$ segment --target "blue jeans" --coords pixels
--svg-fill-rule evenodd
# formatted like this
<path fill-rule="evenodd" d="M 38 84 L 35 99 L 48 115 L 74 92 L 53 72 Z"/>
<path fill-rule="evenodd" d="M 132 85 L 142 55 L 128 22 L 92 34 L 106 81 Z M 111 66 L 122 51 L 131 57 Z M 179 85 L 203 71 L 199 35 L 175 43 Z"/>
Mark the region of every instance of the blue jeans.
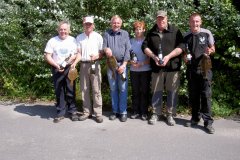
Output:
<path fill-rule="evenodd" d="M 110 87 L 111 97 L 112 105 L 112 109 L 113 113 L 126 114 L 127 114 L 127 105 L 128 87 L 128 71 L 127 66 L 124 72 L 124 73 L 126 76 L 127 81 L 122 81 L 120 75 L 115 70 L 115 76 L 113 76 L 113 74 L 112 70 L 108 69 L 107 72 L 108 79 Z"/>

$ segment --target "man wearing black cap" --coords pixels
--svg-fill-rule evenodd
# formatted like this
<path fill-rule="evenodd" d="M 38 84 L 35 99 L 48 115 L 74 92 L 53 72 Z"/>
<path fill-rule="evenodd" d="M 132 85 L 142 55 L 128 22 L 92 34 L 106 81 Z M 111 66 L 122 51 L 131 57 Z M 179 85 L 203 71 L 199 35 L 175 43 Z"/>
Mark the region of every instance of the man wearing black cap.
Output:
<path fill-rule="evenodd" d="M 142 50 L 151 58 L 150 62 L 152 70 L 152 103 L 153 111 L 151 116 L 149 120 L 149 124 L 155 124 L 159 116 L 162 114 L 161 111 L 163 100 L 163 92 L 165 88 L 167 97 L 166 108 L 167 106 L 167 124 L 171 126 L 175 125 L 175 121 L 172 116 L 174 108 L 175 110 L 177 103 L 178 90 L 180 83 L 180 77 L 179 73 L 181 65 L 181 55 L 183 46 L 182 45 L 183 37 L 179 29 L 178 29 L 173 25 L 168 23 L 168 19 L 166 11 L 161 10 L 157 12 L 156 19 L 156 23 L 148 33 L 144 41 L 142 46 Z"/>

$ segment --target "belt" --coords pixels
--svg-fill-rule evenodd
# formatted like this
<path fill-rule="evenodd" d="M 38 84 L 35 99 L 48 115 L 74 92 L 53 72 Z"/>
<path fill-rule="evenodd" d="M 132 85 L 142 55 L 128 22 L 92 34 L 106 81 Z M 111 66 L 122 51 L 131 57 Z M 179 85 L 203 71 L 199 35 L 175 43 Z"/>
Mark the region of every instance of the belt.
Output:
<path fill-rule="evenodd" d="M 85 61 L 80 61 L 80 63 L 93 63 L 91 62 L 96 63 L 94 62 L 98 61 L 98 59 L 93 61 L 89 60 Z"/>
<path fill-rule="evenodd" d="M 118 63 L 123 63 L 123 60 L 117 60 Z"/>
<path fill-rule="evenodd" d="M 79 61 L 82 63 L 91 63 L 93 61 Z"/>

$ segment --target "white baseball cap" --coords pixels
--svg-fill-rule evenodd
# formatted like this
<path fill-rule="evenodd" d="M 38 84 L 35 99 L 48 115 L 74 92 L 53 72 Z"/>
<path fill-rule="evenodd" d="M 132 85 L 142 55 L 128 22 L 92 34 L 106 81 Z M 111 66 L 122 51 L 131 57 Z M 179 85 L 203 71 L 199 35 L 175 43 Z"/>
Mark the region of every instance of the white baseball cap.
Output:
<path fill-rule="evenodd" d="M 92 16 L 88 16 L 84 17 L 83 23 L 94 23 L 94 20 Z"/>

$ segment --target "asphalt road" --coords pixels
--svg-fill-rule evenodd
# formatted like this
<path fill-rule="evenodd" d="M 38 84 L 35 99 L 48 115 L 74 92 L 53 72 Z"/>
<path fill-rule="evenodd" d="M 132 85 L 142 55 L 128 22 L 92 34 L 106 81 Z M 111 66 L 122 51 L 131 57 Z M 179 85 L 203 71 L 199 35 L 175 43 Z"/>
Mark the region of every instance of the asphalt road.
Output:
<path fill-rule="evenodd" d="M 104 121 L 101 125 L 91 119 L 81 122 L 80 121 L 74 122 L 66 118 L 61 122 L 57 124 L 53 123 L 53 118 L 55 114 L 55 109 L 53 104 L 38 103 L 38 104 L 2 104 L 0 106 L 0 160 L 145 160 L 214 160 L 240 160 L 240 120 L 231 120 L 221 119 L 215 120 L 214 125 L 216 132 L 212 135 L 208 134 L 203 130 L 202 123 L 197 128 L 187 128 L 183 126 L 186 121 L 189 117 L 176 117 L 177 124 L 173 127 L 169 126 L 163 121 L 158 121 L 156 125 L 148 125 L 146 121 L 128 119 L 128 121 L 124 123 L 118 120 L 112 121 L 108 120 L 108 113 L 104 113 Z"/>

